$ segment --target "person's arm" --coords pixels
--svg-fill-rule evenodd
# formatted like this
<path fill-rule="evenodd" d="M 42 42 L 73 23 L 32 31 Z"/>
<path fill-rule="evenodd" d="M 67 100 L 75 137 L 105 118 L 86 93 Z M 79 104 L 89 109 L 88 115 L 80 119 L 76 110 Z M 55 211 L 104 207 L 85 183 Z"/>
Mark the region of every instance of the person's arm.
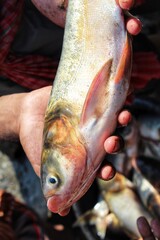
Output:
<path fill-rule="evenodd" d="M 25 94 L 23 93 L 19 94 L 15 94 L 3 96 L 0 97 L 0 139 L 18 139 L 19 137 L 19 120 L 21 105 L 21 103 L 23 99 Z"/>
<path fill-rule="evenodd" d="M 35 171 L 40 176 L 41 153 L 42 147 L 42 141 L 44 122 L 44 116 L 51 90 L 51 86 L 43 88 L 27 93 L 13 94 L 0 97 L 0 140 L 19 140 L 23 148 Z"/>

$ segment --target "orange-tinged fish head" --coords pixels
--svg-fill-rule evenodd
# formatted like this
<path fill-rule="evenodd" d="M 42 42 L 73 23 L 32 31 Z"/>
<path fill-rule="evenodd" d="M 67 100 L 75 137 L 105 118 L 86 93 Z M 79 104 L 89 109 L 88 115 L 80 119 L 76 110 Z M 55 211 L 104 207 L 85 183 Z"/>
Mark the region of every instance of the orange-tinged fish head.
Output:
<path fill-rule="evenodd" d="M 47 122 L 44 132 L 44 146 L 42 154 L 42 162 L 41 173 L 42 187 L 44 195 L 47 200 L 47 204 L 49 209 L 53 212 L 63 215 L 68 212 L 65 210 L 69 208 L 75 201 L 76 195 L 73 193 L 77 193 L 79 187 L 84 180 L 83 178 L 84 176 L 86 160 L 86 150 L 81 137 L 77 128 L 75 119 L 72 118 L 71 115 L 65 114 L 59 111 L 58 114 Z"/>

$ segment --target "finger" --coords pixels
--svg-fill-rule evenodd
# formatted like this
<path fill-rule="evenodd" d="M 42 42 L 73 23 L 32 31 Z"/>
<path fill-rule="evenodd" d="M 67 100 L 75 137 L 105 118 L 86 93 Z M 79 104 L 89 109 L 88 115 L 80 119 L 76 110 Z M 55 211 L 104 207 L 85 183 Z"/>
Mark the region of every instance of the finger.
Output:
<path fill-rule="evenodd" d="M 141 217 L 137 219 L 137 223 L 138 229 L 143 239 L 144 240 L 155 240 L 154 236 L 151 230 L 151 226 L 150 228 L 148 221 L 144 218 L 146 217 Z"/>
<path fill-rule="evenodd" d="M 157 219 L 153 219 L 151 222 L 151 226 L 155 237 L 159 240 L 160 238 L 160 223 Z"/>
<path fill-rule="evenodd" d="M 101 178 L 103 180 L 109 180 L 113 178 L 116 172 L 114 167 L 110 164 L 106 163 L 102 163 L 104 164 L 100 167 L 100 169 L 97 174 L 97 177 Z"/>
<path fill-rule="evenodd" d="M 40 177 L 40 171 L 41 173 L 40 164 L 38 164 L 34 163 L 36 164 L 32 163 L 32 166 L 34 170 L 38 177 Z"/>
<path fill-rule="evenodd" d="M 126 24 L 127 31 L 132 35 L 135 35 L 139 34 L 142 28 L 142 24 L 140 20 L 137 18 L 136 18 L 130 17 L 132 18 L 128 18 Z"/>
<path fill-rule="evenodd" d="M 134 6 L 135 1 L 133 0 L 119 0 L 119 4 L 122 9 L 127 10 L 128 10 Z"/>
<path fill-rule="evenodd" d="M 132 119 L 132 117 L 131 113 L 127 110 L 124 110 L 119 114 L 118 119 L 118 124 L 122 126 L 124 126 L 128 125 L 129 121 L 130 123 Z"/>
<path fill-rule="evenodd" d="M 123 146 L 124 148 L 124 143 L 122 138 L 118 136 L 112 136 L 107 139 L 106 140 L 104 144 L 105 151 L 110 154 L 117 153 L 122 150 Z"/>
<path fill-rule="evenodd" d="M 4 195 L 4 190 L 2 189 L 0 189 L 0 198 L 1 200 L 3 193 Z"/>

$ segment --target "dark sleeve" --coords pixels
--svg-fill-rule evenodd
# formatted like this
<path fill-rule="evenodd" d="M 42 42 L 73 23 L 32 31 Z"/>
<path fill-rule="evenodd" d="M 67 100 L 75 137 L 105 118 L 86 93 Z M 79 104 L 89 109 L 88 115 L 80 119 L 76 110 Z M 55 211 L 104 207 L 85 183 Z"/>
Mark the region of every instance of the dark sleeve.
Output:
<path fill-rule="evenodd" d="M 51 56 L 59 55 L 61 51 L 62 46 L 63 34 L 64 30 L 53 23 L 47 18 L 40 13 L 32 3 L 30 0 L 25 0 L 24 14 L 22 20 L 20 28 L 13 43 L 12 47 L 12 51 L 19 54 L 28 54 L 33 53 L 42 55 Z"/>

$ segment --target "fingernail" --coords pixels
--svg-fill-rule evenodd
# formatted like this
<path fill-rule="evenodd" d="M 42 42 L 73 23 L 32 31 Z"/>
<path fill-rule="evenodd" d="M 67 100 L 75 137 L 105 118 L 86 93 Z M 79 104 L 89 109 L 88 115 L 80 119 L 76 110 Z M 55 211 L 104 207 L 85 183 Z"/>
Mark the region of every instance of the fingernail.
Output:
<path fill-rule="evenodd" d="M 120 149 L 120 147 L 119 140 L 117 140 L 115 139 L 113 146 L 113 152 L 115 153 L 119 151 Z"/>
<path fill-rule="evenodd" d="M 114 149 L 113 152 L 113 154 L 117 154 L 121 152 L 123 150 L 124 146 L 124 142 L 123 138 L 119 136 L 119 140 L 115 140 L 115 145 L 113 149 Z"/>
<path fill-rule="evenodd" d="M 108 180 L 111 180 L 115 175 L 116 171 L 115 170 L 111 170 L 113 171 L 108 175 Z"/>

